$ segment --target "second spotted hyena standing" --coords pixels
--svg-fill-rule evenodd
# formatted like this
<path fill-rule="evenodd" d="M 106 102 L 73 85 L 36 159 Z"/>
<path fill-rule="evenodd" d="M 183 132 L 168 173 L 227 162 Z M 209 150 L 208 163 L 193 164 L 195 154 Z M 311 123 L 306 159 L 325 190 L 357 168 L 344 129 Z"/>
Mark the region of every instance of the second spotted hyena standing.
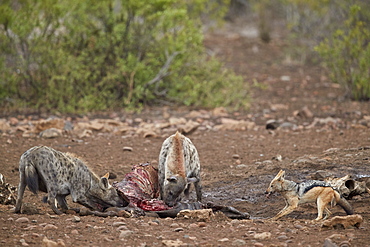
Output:
<path fill-rule="evenodd" d="M 172 206 L 181 199 L 180 197 L 183 192 L 187 198 L 189 194 L 190 183 L 194 183 L 197 199 L 200 202 L 202 198 L 201 191 L 200 164 L 197 150 L 189 138 L 186 137 L 178 132 L 175 134 L 169 137 L 163 142 L 159 157 L 159 164 L 158 171 L 159 177 L 160 197 L 167 205 Z"/>
<path fill-rule="evenodd" d="M 95 175 L 86 165 L 82 160 L 69 153 L 63 153 L 45 146 L 37 146 L 28 150 L 21 156 L 19 164 L 20 180 L 18 191 L 18 195 L 15 210 L 18 214 L 21 210 L 23 196 L 26 186 L 35 194 L 39 191 L 48 192 L 47 200 L 53 211 L 57 214 L 63 214 L 56 206 L 55 203 L 56 201 L 63 210 L 69 209 L 65 197 L 70 194 L 73 201 L 94 210 L 102 211 L 106 208 L 114 206 L 120 207 L 128 204 L 118 195 L 116 189 L 109 184 L 108 177 L 108 173 L 104 176 L 100 178 Z"/>

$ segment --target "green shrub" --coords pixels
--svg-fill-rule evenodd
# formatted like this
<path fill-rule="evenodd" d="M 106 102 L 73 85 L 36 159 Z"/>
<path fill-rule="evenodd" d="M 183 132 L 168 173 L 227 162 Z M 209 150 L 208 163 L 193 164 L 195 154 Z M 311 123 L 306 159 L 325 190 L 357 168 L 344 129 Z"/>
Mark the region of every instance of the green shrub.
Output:
<path fill-rule="evenodd" d="M 349 18 L 345 23 L 345 27 L 336 31 L 333 36 L 320 43 L 315 49 L 322 57 L 325 65 L 328 69 L 331 77 L 333 81 L 338 83 L 345 87 L 348 93 L 353 99 L 360 100 L 365 100 L 370 99 L 370 29 L 367 23 L 361 20 L 361 8 L 357 5 L 353 5 L 350 10 L 350 14 Z"/>
<path fill-rule="evenodd" d="M 0 2 L 0 52 L 6 56 L 0 58 L 0 99 L 3 105 L 10 100 L 17 107 L 43 108 L 47 110 L 56 110 L 62 112 L 82 112 L 96 110 L 103 110 L 121 107 L 139 108 L 146 104 L 153 104 L 164 101 L 195 106 L 232 106 L 236 107 L 247 106 L 248 101 L 247 90 L 241 78 L 222 68 L 222 64 L 213 58 L 207 58 L 204 51 L 201 18 L 205 13 L 220 20 L 226 10 L 226 4 L 219 4 L 215 1 L 199 0 L 186 1 L 166 0 L 99 0 L 84 1 L 62 0 L 27 0 L 15 2 L 10 0 Z"/>

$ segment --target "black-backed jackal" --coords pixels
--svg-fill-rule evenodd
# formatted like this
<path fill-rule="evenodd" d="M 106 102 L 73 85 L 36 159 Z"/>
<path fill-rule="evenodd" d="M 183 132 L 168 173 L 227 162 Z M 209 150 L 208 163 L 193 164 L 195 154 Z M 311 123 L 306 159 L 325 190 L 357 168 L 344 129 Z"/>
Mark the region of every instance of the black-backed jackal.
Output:
<path fill-rule="evenodd" d="M 310 180 L 300 183 L 292 182 L 294 181 L 285 180 L 285 171 L 281 170 L 271 182 L 268 188 L 265 193 L 268 197 L 271 193 L 275 192 L 279 192 L 285 198 L 286 202 L 286 206 L 275 216 L 270 220 L 276 220 L 290 213 L 296 209 L 299 204 L 305 203 L 316 202 L 317 206 L 318 214 L 317 218 L 314 220 L 319 220 L 323 219 L 324 210 L 326 215 L 324 219 L 326 219 L 331 213 L 327 207 L 329 203 L 333 206 L 337 203 L 339 205 L 343 208 L 348 215 L 353 214 L 353 210 L 351 206 L 345 199 L 341 197 L 339 193 L 335 190 L 327 183 L 323 181 Z"/>

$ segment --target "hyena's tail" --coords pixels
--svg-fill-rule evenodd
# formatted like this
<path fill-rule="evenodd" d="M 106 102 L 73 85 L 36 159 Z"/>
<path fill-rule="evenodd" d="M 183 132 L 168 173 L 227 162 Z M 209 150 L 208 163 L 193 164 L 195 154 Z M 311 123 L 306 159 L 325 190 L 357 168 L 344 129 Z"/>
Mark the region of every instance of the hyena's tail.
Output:
<path fill-rule="evenodd" d="M 26 183 L 30 190 L 31 191 L 36 194 L 38 194 L 37 193 L 39 189 L 39 185 L 38 180 L 39 182 L 39 177 L 38 173 L 36 169 L 33 165 L 32 163 L 29 163 L 25 164 L 25 175 Z M 25 162 L 24 160 L 21 162 Z"/>
<path fill-rule="evenodd" d="M 347 200 L 340 195 L 339 192 L 335 191 L 335 199 L 338 205 L 342 207 L 343 209 L 347 214 L 347 215 L 351 215 L 354 214 L 353 208 L 352 207 Z"/>

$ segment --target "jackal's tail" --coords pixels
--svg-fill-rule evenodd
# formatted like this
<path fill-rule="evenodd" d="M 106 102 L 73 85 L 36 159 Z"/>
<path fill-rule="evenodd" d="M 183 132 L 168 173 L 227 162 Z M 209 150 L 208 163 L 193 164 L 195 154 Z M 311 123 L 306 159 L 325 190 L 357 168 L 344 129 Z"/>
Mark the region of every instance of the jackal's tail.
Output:
<path fill-rule="evenodd" d="M 26 159 L 23 159 L 19 162 L 27 162 L 25 165 L 25 177 L 26 183 L 32 193 L 33 191 L 36 195 L 39 189 L 39 185 L 38 180 L 39 182 L 39 176 L 37 171 L 34 165 Z"/>
<path fill-rule="evenodd" d="M 354 214 L 353 208 L 352 207 L 347 200 L 340 195 L 336 190 L 335 192 L 335 199 L 338 205 L 342 207 L 343 209 L 347 214 L 347 215 L 351 215 Z"/>

